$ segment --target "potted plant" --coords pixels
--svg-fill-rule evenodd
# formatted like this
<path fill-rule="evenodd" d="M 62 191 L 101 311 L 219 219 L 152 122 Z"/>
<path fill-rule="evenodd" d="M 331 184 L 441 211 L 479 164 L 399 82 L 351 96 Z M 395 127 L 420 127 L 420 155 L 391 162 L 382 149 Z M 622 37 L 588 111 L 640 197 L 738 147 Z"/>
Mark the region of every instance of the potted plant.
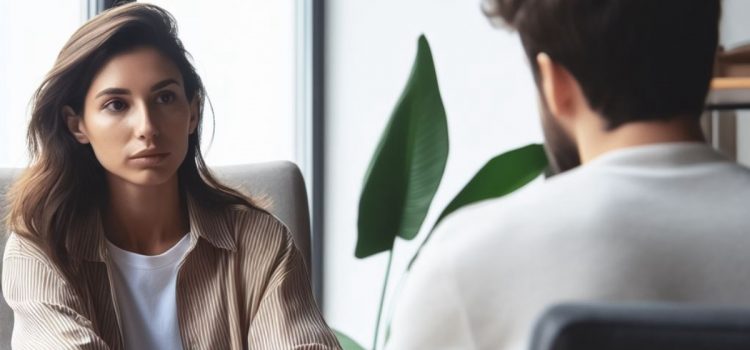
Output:
<path fill-rule="evenodd" d="M 409 79 L 384 131 L 367 170 L 359 203 L 358 222 L 358 238 L 354 254 L 360 260 L 385 251 L 389 255 L 381 297 L 372 350 L 377 348 L 385 295 L 389 280 L 394 244 L 397 237 L 410 241 L 418 235 L 442 179 L 449 153 L 449 138 L 445 111 L 440 93 L 432 55 L 427 39 L 423 35 L 418 38 L 417 54 Z M 531 144 L 502 154 L 489 160 L 442 211 L 408 265 L 407 270 L 411 267 L 439 223 L 450 214 L 467 205 L 483 200 L 504 196 L 522 187 L 543 173 L 548 164 L 542 144 Z M 336 332 L 340 342 L 345 350 L 360 350 L 364 348 L 346 335 Z"/>

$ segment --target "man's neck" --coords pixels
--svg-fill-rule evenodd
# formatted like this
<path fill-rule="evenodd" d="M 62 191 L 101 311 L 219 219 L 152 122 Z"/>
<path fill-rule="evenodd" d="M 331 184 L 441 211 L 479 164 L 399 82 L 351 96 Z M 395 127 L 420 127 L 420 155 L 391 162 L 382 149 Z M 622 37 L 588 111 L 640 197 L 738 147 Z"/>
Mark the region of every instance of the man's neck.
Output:
<path fill-rule="evenodd" d="M 687 142 L 706 142 L 698 120 L 690 118 L 674 118 L 666 121 L 643 121 L 627 123 L 611 131 L 606 130 L 601 120 L 581 125 L 576 131 L 576 136 L 582 163 L 584 164 L 608 152 L 631 147 L 662 143 Z"/>

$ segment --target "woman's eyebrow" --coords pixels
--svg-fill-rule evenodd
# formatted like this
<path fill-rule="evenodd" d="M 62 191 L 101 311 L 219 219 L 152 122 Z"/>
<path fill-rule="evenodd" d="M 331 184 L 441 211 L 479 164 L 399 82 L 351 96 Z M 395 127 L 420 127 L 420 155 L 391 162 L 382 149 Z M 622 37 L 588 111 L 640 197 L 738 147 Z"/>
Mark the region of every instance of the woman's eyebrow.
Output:
<path fill-rule="evenodd" d="M 103 95 L 128 95 L 131 93 L 130 90 L 122 88 L 108 88 L 103 90 L 96 94 L 95 99 Z M 151 90 L 152 92 L 173 84 L 180 85 L 178 81 L 170 78 L 159 82 L 152 86 Z"/>
<path fill-rule="evenodd" d="M 169 78 L 171 79 L 166 79 L 152 86 L 151 90 L 152 92 L 158 90 L 167 86 L 171 84 L 175 84 L 179 86 L 180 85 L 179 82 L 174 79 L 173 79 Z"/>
<path fill-rule="evenodd" d="M 97 98 L 103 95 L 129 95 L 130 93 L 131 92 L 127 89 L 119 88 L 108 88 L 103 90 L 96 94 L 95 98 Z"/>

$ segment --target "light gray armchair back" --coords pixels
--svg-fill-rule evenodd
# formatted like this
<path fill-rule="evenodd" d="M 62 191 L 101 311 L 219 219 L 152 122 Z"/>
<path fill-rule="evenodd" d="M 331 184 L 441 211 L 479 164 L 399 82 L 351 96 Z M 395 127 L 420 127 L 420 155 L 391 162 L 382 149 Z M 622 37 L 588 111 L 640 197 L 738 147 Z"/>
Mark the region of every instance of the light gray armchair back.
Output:
<path fill-rule="evenodd" d="M 13 323 L 13 316 L 12 311 L 6 303 L 4 298 L 0 298 L 0 349 L 4 350 L 11 349 L 10 342 Z M 5 218 L 6 210 L 6 200 L 5 195 L 12 180 L 19 171 L 16 169 L 0 169 L 0 218 Z M 0 221 L 0 251 L 4 252 L 4 250 L 7 238 L 7 232 L 4 221 Z M 2 267 L 2 259 L 0 259 L 0 271 Z"/>
<path fill-rule="evenodd" d="M 269 205 L 267 209 L 289 228 L 292 234 L 297 248 L 301 251 L 310 274 L 310 225 L 309 212 L 306 188 L 300 169 L 294 163 L 287 161 L 274 161 L 276 162 L 259 163 L 244 165 L 218 167 L 213 170 L 219 178 L 227 184 L 257 198 L 266 199 Z"/>
<path fill-rule="evenodd" d="M 301 251 L 307 265 L 308 273 L 310 273 L 310 227 L 306 188 L 300 170 L 294 163 L 286 161 L 271 162 L 233 166 L 219 167 L 212 169 L 219 178 L 227 184 L 244 192 L 254 197 L 264 199 L 269 205 L 267 209 L 284 223 L 290 230 L 297 248 Z M 13 321 L 12 311 L 5 302 L 4 298 L 0 298 L 0 350 L 10 349 L 10 343 Z M 5 194 L 9 185 L 18 173 L 18 169 L 0 169 L 0 213 L 4 218 L 6 206 Z M 4 251 L 7 235 L 4 223 L 0 223 L 0 252 Z M 2 267 L 2 260 L 0 260 L 0 270 Z"/>

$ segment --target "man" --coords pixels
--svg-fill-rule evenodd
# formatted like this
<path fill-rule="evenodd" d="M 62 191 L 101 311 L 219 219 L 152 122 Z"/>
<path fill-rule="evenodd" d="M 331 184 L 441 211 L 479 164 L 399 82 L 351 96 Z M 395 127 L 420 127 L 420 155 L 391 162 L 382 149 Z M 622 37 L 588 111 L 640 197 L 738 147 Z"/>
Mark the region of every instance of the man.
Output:
<path fill-rule="evenodd" d="M 665 301 L 750 304 L 750 171 L 726 159 L 705 144 L 699 122 L 710 81 L 717 44 L 720 0 L 486 0 L 484 12 L 518 30 L 537 83 L 543 110 L 542 122 L 551 162 L 562 173 L 537 186 L 501 199 L 482 202 L 459 212 L 446 220 L 418 259 L 397 302 L 389 343 L 390 349 L 525 349 L 535 320 L 548 305 L 566 301 Z"/>

